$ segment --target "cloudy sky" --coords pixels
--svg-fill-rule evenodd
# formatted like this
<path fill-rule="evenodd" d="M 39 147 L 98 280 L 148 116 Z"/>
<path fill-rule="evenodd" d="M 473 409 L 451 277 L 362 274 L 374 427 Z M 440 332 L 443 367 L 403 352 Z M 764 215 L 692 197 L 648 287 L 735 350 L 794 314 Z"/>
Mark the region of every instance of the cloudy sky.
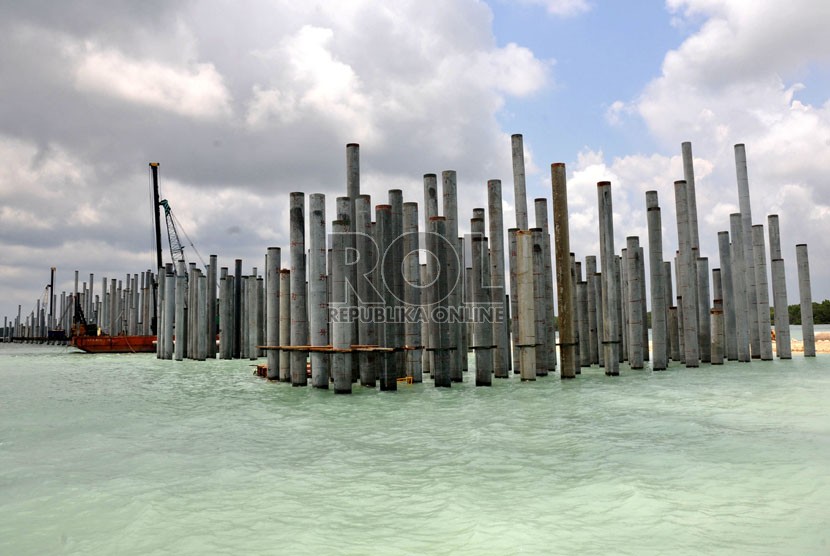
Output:
<path fill-rule="evenodd" d="M 458 170 L 462 228 L 474 206 L 485 206 L 485 180 L 498 177 L 505 183 L 507 223 L 514 225 L 509 135 L 523 132 L 527 154 L 529 198 L 550 195 L 549 164 L 561 161 L 568 165 L 572 249 L 581 256 L 598 252 L 596 181 L 612 181 L 618 247 L 626 235 L 646 237 L 645 190 L 657 189 L 663 206 L 666 254 L 676 247 L 673 181 L 682 178 L 680 143 L 691 140 L 695 156 L 702 250 L 717 267 L 716 235 L 737 207 L 733 144 L 746 143 L 754 222 L 766 224 L 766 214 L 780 214 L 790 303 L 797 303 L 794 244 L 810 244 L 814 300 L 830 297 L 830 38 L 830 3 L 820 0 L 680 0 L 625 2 L 595 0 L 309 1 L 1 1 L 0 6 L 0 285 L 0 317 L 30 312 L 48 284 L 50 265 L 58 268 L 57 290 L 71 290 L 74 272 L 117 278 L 154 266 L 147 163 L 160 161 L 161 190 L 202 257 L 217 253 L 225 266 L 242 257 L 245 269 L 261 265 L 267 245 L 286 246 L 288 191 L 325 192 L 331 202 L 345 191 L 345 143 L 361 143 L 362 189 L 383 203 L 389 188 L 402 188 L 407 200 L 422 201 L 422 174 L 450 169 Z"/>

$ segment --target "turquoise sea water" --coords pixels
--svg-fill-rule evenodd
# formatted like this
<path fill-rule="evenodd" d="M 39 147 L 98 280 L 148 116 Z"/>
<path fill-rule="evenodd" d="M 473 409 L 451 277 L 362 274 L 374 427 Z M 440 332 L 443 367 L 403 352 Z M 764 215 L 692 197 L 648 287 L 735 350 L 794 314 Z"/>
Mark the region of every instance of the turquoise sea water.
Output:
<path fill-rule="evenodd" d="M 554 376 L 524 384 L 514 378 L 485 389 L 466 383 L 438 390 L 430 383 L 401 387 L 396 394 L 356 388 L 352 397 L 270 383 L 254 377 L 248 361 L 162 362 L 149 355 L 83 355 L 64 348 L 0 344 L 0 554 L 470 554 L 761 554 L 830 555 L 830 354 L 815 358 L 685 369 L 675 365 L 665 372 L 631 371 L 621 365 L 622 377 L 608 378 L 600 368 L 585 369 L 579 379 L 563 382 Z"/>

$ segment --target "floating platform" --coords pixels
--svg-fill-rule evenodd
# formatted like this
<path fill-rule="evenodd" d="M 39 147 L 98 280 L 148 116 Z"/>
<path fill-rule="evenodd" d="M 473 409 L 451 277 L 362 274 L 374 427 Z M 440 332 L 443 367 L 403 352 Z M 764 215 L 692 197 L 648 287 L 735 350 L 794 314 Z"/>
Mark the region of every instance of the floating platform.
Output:
<path fill-rule="evenodd" d="M 71 345 L 87 353 L 154 353 L 156 350 L 156 335 L 119 335 L 117 336 L 77 336 L 72 338 Z"/>

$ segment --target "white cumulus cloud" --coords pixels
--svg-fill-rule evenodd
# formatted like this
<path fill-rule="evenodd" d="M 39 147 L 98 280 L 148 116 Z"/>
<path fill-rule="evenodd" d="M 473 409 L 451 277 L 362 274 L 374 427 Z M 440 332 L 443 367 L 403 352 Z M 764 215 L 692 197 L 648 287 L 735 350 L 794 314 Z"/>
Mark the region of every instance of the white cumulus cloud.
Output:
<path fill-rule="evenodd" d="M 830 252 L 826 242 L 817 241 L 830 227 L 830 192 L 826 187 L 826 161 L 830 160 L 830 96 L 824 90 L 810 91 L 811 71 L 830 62 L 830 36 L 825 32 L 830 24 L 830 4 L 806 0 L 750 2 L 735 0 L 668 0 L 668 9 L 673 12 L 680 27 L 692 30 L 680 46 L 665 55 L 660 76 L 650 82 L 630 105 L 666 150 L 679 154 L 681 141 L 692 141 L 696 159 L 697 196 L 699 207 L 701 241 L 709 256 L 716 255 L 715 241 L 717 232 L 729 228 L 728 214 L 738 208 L 733 144 L 746 144 L 754 223 L 766 224 L 766 215 L 780 210 L 784 255 L 788 262 L 788 281 L 794 285 L 794 244 L 811 241 L 817 260 L 828 260 Z M 814 265 L 814 283 L 830 283 L 830 270 L 825 264 Z M 608 120 L 619 123 L 627 102 L 617 102 L 608 111 Z M 802 98 L 805 92 L 823 94 L 825 100 L 812 104 Z M 682 171 L 674 171 L 675 179 L 682 179 Z"/>
<path fill-rule="evenodd" d="M 551 15 L 563 17 L 569 17 L 578 15 L 590 11 L 592 7 L 590 3 L 586 0 L 518 0 L 524 4 L 530 4 L 539 5 L 545 8 Z"/>
<path fill-rule="evenodd" d="M 128 57 L 114 48 L 103 48 L 87 42 L 78 55 L 79 60 L 75 75 L 76 85 L 80 90 L 111 95 L 133 103 L 157 107 L 189 117 L 202 118 L 216 118 L 228 115 L 230 111 L 230 96 L 224 85 L 222 77 L 211 63 L 198 63 L 185 67 L 175 67 L 152 60 L 141 60 Z"/>

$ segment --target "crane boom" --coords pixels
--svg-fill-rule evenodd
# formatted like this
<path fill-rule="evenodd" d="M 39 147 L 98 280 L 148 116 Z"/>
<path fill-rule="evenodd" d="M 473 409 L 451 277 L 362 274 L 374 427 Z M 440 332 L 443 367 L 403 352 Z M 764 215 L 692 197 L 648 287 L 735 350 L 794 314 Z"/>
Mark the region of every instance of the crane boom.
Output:
<path fill-rule="evenodd" d="M 166 199 L 159 201 L 164 210 L 171 255 L 171 259 L 175 262 L 185 260 L 184 255 L 184 247 L 180 241 L 178 233 L 173 217 L 169 203 Z"/>
<path fill-rule="evenodd" d="M 164 208 L 164 216 L 167 229 L 169 246 L 172 260 L 174 264 L 185 260 L 184 253 L 184 245 L 179 236 L 180 231 L 188 241 L 190 247 L 205 267 L 207 266 L 190 238 L 184 229 L 180 229 L 182 223 L 178 223 L 169 203 L 166 199 L 159 200 L 158 175 L 159 162 L 151 162 L 149 166 L 154 208 L 156 255 L 158 270 L 161 274 L 163 267 L 161 241 L 160 208 Z M 154 281 L 154 299 L 156 292 L 157 285 Z"/>

